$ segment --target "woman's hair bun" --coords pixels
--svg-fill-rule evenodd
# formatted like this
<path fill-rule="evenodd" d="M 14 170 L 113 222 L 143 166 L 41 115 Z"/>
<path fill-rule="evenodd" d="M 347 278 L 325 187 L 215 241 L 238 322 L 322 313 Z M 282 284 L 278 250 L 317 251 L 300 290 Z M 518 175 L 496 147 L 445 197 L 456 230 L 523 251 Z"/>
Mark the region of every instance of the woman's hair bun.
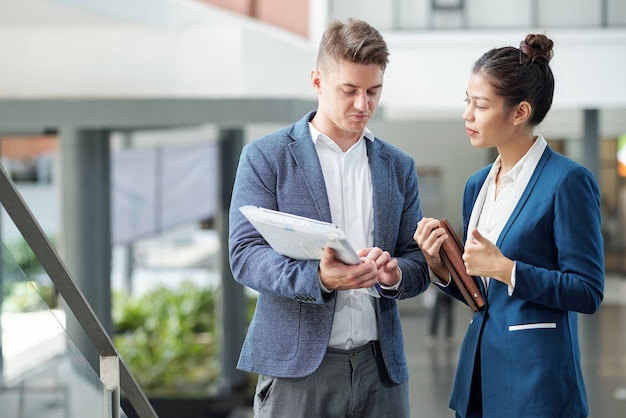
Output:
<path fill-rule="evenodd" d="M 540 62 L 549 63 L 549 62 L 553 56 L 553 48 L 554 44 L 553 41 L 543 34 L 529 34 L 520 44 L 521 58 L 524 54 L 527 58 L 521 62 L 525 62 L 529 61 L 533 62 Z"/>

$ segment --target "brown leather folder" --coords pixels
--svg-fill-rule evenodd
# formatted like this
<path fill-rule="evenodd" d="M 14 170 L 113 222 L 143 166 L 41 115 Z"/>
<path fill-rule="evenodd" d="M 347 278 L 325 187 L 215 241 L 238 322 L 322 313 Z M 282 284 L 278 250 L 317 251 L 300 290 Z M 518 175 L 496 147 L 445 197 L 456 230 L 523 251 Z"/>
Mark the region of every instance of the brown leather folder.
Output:
<path fill-rule="evenodd" d="M 467 274 L 462 257 L 464 247 L 459 237 L 446 219 L 440 221 L 441 225 L 446 231 L 449 238 L 445 240 L 440 249 L 440 255 L 448 268 L 452 279 L 457 286 L 469 307 L 473 310 L 477 312 L 484 308 L 485 303 L 475 278 Z"/>

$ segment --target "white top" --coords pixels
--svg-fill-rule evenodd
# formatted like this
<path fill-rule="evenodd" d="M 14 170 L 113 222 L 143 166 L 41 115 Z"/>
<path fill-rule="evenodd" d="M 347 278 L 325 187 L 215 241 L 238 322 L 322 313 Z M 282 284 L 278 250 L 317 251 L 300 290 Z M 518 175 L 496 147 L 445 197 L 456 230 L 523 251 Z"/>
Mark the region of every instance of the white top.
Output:
<path fill-rule="evenodd" d="M 366 127 L 361 138 L 345 152 L 332 140 L 317 130 L 313 125 L 309 124 L 311 135 L 321 164 L 330 206 L 332 222 L 342 229 L 353 246 L 357 250 L 373 245 L 374 224 L 373 219 L 373 197 L 372 184 L 365 140 L 375 140 L 373 135 Z M 369 341 L 378 339 L 377 322 L 374 295 L 379 295 L 374 289 L 370 289 L 371 294 L 362 290 L 337 290 L 335 312 L 329 345 L 334 348 L 347 349 L 365 344 Z"/>
<path fill-rule="evenodd" d="M 501 168 L 501 156 L 497 157 L 488 175 L 485 180 L 474 205 L 468 226 L 468 235 L 474 227 L 486 238 L 493 243 L 496 243 L 502 230 L 508 221 L 513 211 L 517 205 L 547 145 L 543 136 L 539 135 L 533 145 L 508 173 L 501 175 L 500 191 L 496 199 L 495 194 L 495 179 Z M 509 286 L 509 296 L 513 292 L 515 281 L 515 266 L 512 277 L 513 286 Z M 489 284 L 489 278 L 482 277 L 486 290 Z"/>

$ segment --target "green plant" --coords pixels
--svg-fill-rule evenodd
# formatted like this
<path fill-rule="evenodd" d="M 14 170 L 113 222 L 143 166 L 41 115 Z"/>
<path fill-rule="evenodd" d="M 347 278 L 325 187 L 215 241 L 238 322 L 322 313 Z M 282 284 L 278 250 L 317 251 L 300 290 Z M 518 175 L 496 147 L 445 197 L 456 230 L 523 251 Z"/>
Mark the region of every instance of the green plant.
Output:
<path fill-rule="evenodd" d="M 215 340 L 214 307 L 214 290 L 201 288 L 190 282 L 183 282 L 179 288 L 173 289 L 161 286 L 154 289 L 135 299 L 123 293 L 114 293 L 113 318 L 116 330 L 114 341 L 122 358 L 144 390 L 150 396 L 175 397 L 186 397 L 205 396 L 216 382 L 219 372 L 217 361 L 217 348 Z"/>
<path fill-rule="evenodd" d="M 52 286 L 41 285 L 34 281 L 21 281 L 12 284 L 9 289 L 2 302 L 2 312 L 33 312 L 48 308 L 52 308 L 55 297 L 54 290 Z"/>
<path fill-rule="evenodd" d="M 57 306 L 57 296 L 53 285 L 47 276 L 43 268 L 25 240 L 21 239 L 13 242 L 6 248 L 0 246 L 0 257 L 2 292 L 2 311 L 11 312 L 27 312 L 41 310 L 47 307 L 52 308 Z"/>
<path fill-rule="evenodd" d="M 43 274 L 44 270 L 36 257 L 27 243 L 24 239 L 20 239 L 13 242 L 7 247 L 9 252 L 13 257 L 19 267 L 29 278 L 37 275 Z M 53 240 L 52 239 L 54 245 L 54 238 Z"/>

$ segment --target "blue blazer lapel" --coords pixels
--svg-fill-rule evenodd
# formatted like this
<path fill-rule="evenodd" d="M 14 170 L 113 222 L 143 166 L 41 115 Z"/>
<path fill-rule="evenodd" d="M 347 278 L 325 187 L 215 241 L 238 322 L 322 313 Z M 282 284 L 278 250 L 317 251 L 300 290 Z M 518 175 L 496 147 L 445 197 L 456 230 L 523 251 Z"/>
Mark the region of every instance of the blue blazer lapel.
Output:
<path fill-rule="evenodd" d="M 532 192 L 537 185 L 546 164 L 553 152 L 548 146 L 545 150 L 536 167 L 519 201 L 499 236 L 496 244 L 500 249 L 502 243 L 514 221 L 518 218 L 522 209 L 528 200 Z"/>

